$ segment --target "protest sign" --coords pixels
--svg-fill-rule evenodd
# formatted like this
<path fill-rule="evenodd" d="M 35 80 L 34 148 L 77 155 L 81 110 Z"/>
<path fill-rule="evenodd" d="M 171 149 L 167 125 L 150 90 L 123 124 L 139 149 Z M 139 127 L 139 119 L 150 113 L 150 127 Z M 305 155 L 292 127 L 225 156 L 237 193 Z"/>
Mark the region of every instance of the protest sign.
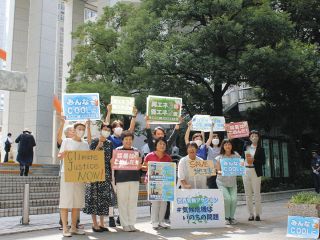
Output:
<path fill-rule="evenodd" d="M 105 170 L 104 151 L 66 151 L 64 157 L 64 173 L 66 182 L 90 182 L 105 181 Z"/>
<path fill-rule="evenodd" d="M 220 161 L 222 176 L 242 176 L 246 173 L 245 172 L 244 160 L 240 158 L 221 158 Z"/>
<path fill-rule="evenodd" d="M 194 115 L 192 119 L 192 129 L 193 131 L 197 131 L 210 132 L 212 127 L 212 120 L 211 116 L 207 115 Z"/>
<path fill-rule="evenodd" d="M 75 93 L 69 94 L 65 93 L 67 94 L 63 94 L 63 113 L 67 121 L 84 121 L 88 119 L 93 120 L 99 120 L 101 119 L 100 114 L 100 110 L 99 93 Z"/>
<path fill-rule="evenodd" d="M 224 201 L 222 191 L 218 189 L 176 189 L 176 197 L 173 203 L 172 211 L 170 217 L 171 229 L 188 228 L 198 229 L 199 228 L 216 228 L 225 226 L 225 222 Z"/>
<path fill-rule="evenodd" d="M 115 170 L 140 170 L 141 166 L 141 159 L 138 151 L 130 150 L 113 150 L 113 164 L 112 169 Z"/>
<path fill-rule="evenodd" d="M 155 124 L 174 124 L 179 122 L 179 118 L 181 114 L 182 100 L 182 98 L 169 97 L 153 96 L 148 96 L 147 101 L 147 116 L 149 117 L 150 123 Z"/>
<path fill-rule="evenodd" d="M 213 162 L 212 160 L 189 160 L 188 163 L 189 175 L 192 176 L 202 175 L 205 176 L 215 176 L 216 174 L 216 173 Z"/>
<path fill-rule="evenodd" d="M 225 128 L 225 118 L 222 116 L 213 116 L 211 117 L 214 124 L 214 126 L 213 131 L 216 132 L 222 131 L 226 131 Z"/>
<path fill-rule="evenodd" d="M 249 129 L 247 120 L 242 122 L 238 122 L 230 123 L 225 124 L 225 130 L 226 128 L 228 138 L 231 139 L 237 138 L 248 137 L 249 135 Z"/>
<path fill-rule="evenodd" d="M 171 162 L 148 162 L 148 201 L 174 201 L 176 185 L 176 164 Z"/>
<path fill-rule="evenodd" d="M 131 115 L 133 114 L 133 108 L 135 105 L 135 99 L 132 97 L 113 96 L 111 96 L 112 111 L 110 111 L 114 114 Z"/>
<path fill-rule="evenodd" d="M 318 239 L 319 235 L 319 227 L 320 219 L 318 218 L 312 217 L 292 216 L 288 216 L 287 235 L 289 237 L 307 238 L 310 239 Z"/>

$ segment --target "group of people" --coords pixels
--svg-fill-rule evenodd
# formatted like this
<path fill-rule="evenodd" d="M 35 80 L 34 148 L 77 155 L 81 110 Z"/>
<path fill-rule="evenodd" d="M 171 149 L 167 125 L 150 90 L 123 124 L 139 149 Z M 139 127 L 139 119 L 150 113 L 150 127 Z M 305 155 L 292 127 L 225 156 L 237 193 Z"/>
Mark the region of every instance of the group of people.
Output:
<path fill-rule="evenodd" d="M 90 121 L 83 123 L 77 122 L 72 126 L 68 126 L 64 131 L 66 138 L 62 140 L 64 120 L 61 116 L 61 126 L 59 130 L 57 143 L 60 150 L 58 156 L 61 160 L 60 205 L 63 236 L 68 237 L 85 234 L 78 226 L 80 210 L 92 216 L 92 231 L 97 232 L 109 231 L 104 222 L 104 217 L 109 215 L 109 226 L 114 226 L 114 207 L 118 205 L 120 223 L 124 231 L 129 232 L 138 231 L 135 227 L 139 189 L 141 174 L 140 170 L 113 170 L 112 149 L 138 151 L 133 146 L 135 122 L 137 111 L 134 107 L 129 130 L 123 130 L 123 123 L 117 119 L 110 124 L 110 117 L 112 105 L 108 105 L 106 118 L 100 128 L 100 137 L 91 140 Z M 193 189 L 218 188 L 222 190 L 225 204 L 225 215 L 227 224 L 236 224 L 235 216 L 237 197 L 237 190 L 236 177 L 221 176 L 220 162 L 222 158 L 239 157 L 238 153 L 234 151 L 232 140 L 224 139 L 220 145 L 219 135 L 211 130 L 208 140 L 204 141 L 204 134 L 195 133 L 190 142 L 191 123 L 189 123 L 185 136 L 185 140 L 187 148 L 187 155 L 180 160 L 178 166 L 178 186 L 183 189 Z M 64 177 L 63 159 L 66 150 L 88 150 L 104 151 L 105 165 L 105 181 L 86 184 L 65 182 Z M 246 173 L 243 178 L 249 215 L 248 220 L 260 221 L 261 207 L 260 187 L 261 183 L 262 167 L 265 160 L 264 151 L 259 142 L 259 133 L 251 130 L 250 137 L 250 144 L 245 145 L 246 154 Z M 147 141 L 150 151 L 144 158 L 143 163 L 137 168 L 143 171 L 148 171 L 148 162 L 171 162 L 172 158 L 169 153 L 179 133 L 179 128 L 184 119 L 180 118 L 172 133 L 167 139 L 165 129 L 157 126 L 152 132 L 148 117 L 146 117 L 146 123 Z M 209 177 L 203 176 L 189 177 L 188 160 L 202 160 L 200 159 L 213 161 L 218 175 Z M 151 201 L 151 222 L 154 229 L 166 228 L 170 225 L 165 222 L 165 217 L 168 207 L 168 203 L 163 201 Z M 68 209 L 71 209 L 72 228 L 68 229 Z M 255 200 L 255 213 L 253 206 L 253 192 Z M 86 130 L 87 132 L 87 141 L 83 140 Z"/>

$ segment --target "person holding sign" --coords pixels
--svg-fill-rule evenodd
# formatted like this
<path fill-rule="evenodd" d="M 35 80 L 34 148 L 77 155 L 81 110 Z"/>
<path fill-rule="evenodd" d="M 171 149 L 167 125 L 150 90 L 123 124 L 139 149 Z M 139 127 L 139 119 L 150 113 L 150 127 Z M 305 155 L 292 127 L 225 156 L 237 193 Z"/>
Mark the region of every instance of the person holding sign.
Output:
<path fill-rule="evenodd" d="M 192 141 L 187 144 L 187 151 L 188 155 L 180 159 L 178 166 L 178 178 L 180 182 L 182 190 L 183 189 L 206 189 L 207 187 L 207 176 L 201 175 L 194 176 L 190 176 L 189 169 L 189 161 L 203 160 L 197 156 L 197 151 L 198 147 L 197 143 L 196 143 Z"/>
<path fill-rule="evenodd" d="M 65 182 L 64 169 L 64 164 L 62 163 L 61 171 L 60 190 L 60 198 L 59 205 L 62 223 L 63 225 L 63 236 L 71 238 L 72 234 L 77 235 L 84 235 L 85 233 L 81 230 L 76 228 L 78 217 L 79 212 L 85 205 L 85 183 L 69 182 Z M 67 138 L 63 140 L 58 157 L 63 160 L 66 151 L 72 151 L 76 150 L 83 151 L 89 150 L 89 145 L 83 139 L 85 132 L 86 126 L 82 123 L 78 122 L 74 124 L 74 136 L 71 138 Z M 68 216 L 68 209 L 73 209 L 71 214 L 72 220 L 71 230 L 70 233 L 67 226 Z"/>
<path fill-rule="evenodd" d="M 143 172 L 148 170 L 148 162 L 171 162 L 172 160 L 170 156 L 166 152 L 167 145 L 167 141 L 163 138 L 160 138 L 155 141 L 155 146 L 156 150 L 150 153 L 145 157 L 142 167 Z M 151 220 L 153 229 L 166 228 L 169 226 L 165 223 L 165 215 L 167 207 L 167 202 L 165 201 L 152 201 L 151 210 Z"/>
<path fill-rule="evenodd" d="M 249 135 L 250 143 L 247 143 L 245 146 L 244 156 L 246 160 L 245 165 L 246 169 L 243 177 L 243 181 L 246 198 L 246 203 L 248 208 L 249 216 L 248 220 L 251 221 L 255 220 L 260 222 L 260 216 L 262 211 L 261 204 L 261 195 L 260 191 L 261 187 L 261 177 L 263 173 L 262 169 L 265 162 L 265 154 L 264 149 L 259 142 L 260 136 L 259 132 L 255 130 L 251 130 Z M 253 202 L 253 198 L 252 193 L 254 193 L 255 211 L 255 216 L 254 218 Z"/>
<path fill-rule="evenodd" d="M 213 128 L 213 124 L 210 131 L 210 133 L 209 138 L 205 144 L 204 139 L 204 134 L 200 133 L 197 133 L 193 134 L 192 139 L 192 141 L 196 143 L 198 147 L 197 152 L 197 156 L 206 161 L 208 152 L 208 148 L 210 145 L 212 140 L 213 132 L 212 134 Z M 188 127 L 185 134 L 185 144 L 187 145 L 189 142 L 189 138 L 192 125 L 192 120 L 188 122 Z"/>
<path fill-rule="evenodd" d="M 140 163 L 136 170 L 114 170 L 114 180 L 116 185 L 117 193 L 118 206 L 121 225 L 124 231 L 129 232 L 133 232 L 138 230 L 133 226 L 136 222 L 136 216 L 138 199 L 139 187 L 140 176 L 141 162 L 140 158 Z M 138 150 L 132 146 L 134 137 L 134 134 L 130 131 L 124 131 L 122 134 L 122 138 L 123 146 L 117 148 L 116 150 L 126 150 L 132 151 L 133 155 Z M 114 165 L 114 159 L 112 159 L 111 163 L 112 169 Z"/>
<path fill-rule="evenodd" d="M 115 227 L 115 221 L 113 217 L 113 208 L 116 204 L 116 195 L 113 188 L 111 181 L 112 181 L 111 162 L 112 152 L 112 143 L 107 139 L 110 134 L 111 130 L 111 126 L 104 123 L 102 123 L 101 128 L 100 137 L 93 140 L 90 146 L 90 150 L 104 151 L 105 167 L 105 182 L 97 182 L 91 183 L 86 185 L 85 202 L 85 207 L 83 210 L 84 213 L 91 214 L 93 222 L 92 230 L 95 232 L 99 232 L 110 231 L 104 225 L 104 216 L 109 216 L 109 227 L 111 222 L 113 223 L 112 227 Z M 100 223 L 97 222 L 97 215 L 100 216 Z"/>
<path fill-rule="evenodd" d="M 236 176 L 222 176 L 221 173 L 221 166 L 220 161 L 224 158 L 228 158 L 239 157 L 239 156 L 233 149 L 233 145 L 230 139 L 224 139 L 221 145 L 221 148 L 220 155 L 216 157 L 217 162 L 217 166 L 216 167 L 218 171 L 218 175 L 216 181 L 219 189 L 221 189 L 224 197 L 225 215 L 226 224 L 229 225 L 233 225 L 237 223 L 237 222 L 234 218 L 235 213 L 237 205 L 237 185 Z"/>
<path fill-rule="evenodd" d="M 111 123 L 112 131 L 113 134 L 108 137 L 109 138 L 107 139 L 111 141 L 113 145 L 113 149 L 115 149 L 118 147 L 122 146 L 122 141 L 121 136 L 123 131 L 124 125 L 122 121 L 120 120 L 116 120 Z M 136 122 L 136 118 L 138 113 L 138 111 L 135 106 L 134 108 L 133 106 L 133 115 L 131 119 L 130 126 L 128 130 L 128 131 L 133 132 L 134 132 Z M 108 104 L 107 109 L 107 114 L 105 120 L 106 124 L 110 124 L 111 114 L 112 108 L 112 104 Z"/>

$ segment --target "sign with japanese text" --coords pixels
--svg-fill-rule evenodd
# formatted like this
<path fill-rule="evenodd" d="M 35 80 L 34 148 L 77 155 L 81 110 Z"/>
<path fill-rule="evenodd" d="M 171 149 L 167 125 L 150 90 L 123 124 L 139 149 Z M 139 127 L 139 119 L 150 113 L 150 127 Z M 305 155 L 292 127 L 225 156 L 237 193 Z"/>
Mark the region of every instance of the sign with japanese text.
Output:
<path fill-rule="evenodd" d="M 242 176 L 246 173 L 245 172 L 244 160 L 240 158 L 221 158 L 220 161 L 222 176 Z"/>
<path fill-rule="evenodd" d="M 113 150 L 113 162 L 112 169 L 115 170 L 140 170 L 141 160 L 140 156 L 138 151 L 130 150 Z"/>
<path fill-rule="evenodd" d="M 148 184 L 147 188 L 148 190 L 148 201 L 174 201 L 176 185 L 176 163 L 170 162 L 148 162 Z"/>
<path fill-rule="evenodd" d="M 225 128 L 225 117 L 221 116 L 213 116 L 211 117 L 214 124 L 214 126 L 213 131 L 216 132 L 222 131 L 226 131 Z"/>
<path fill-rule="evenodd" d="M 65 151 L 64 160 L 63 159 L 64 165 L 64 174 L 66 182 L 83 182 L 87 183 L 90 182 L 105 181 L 105 166 L 104 155 L 103 151 Z"/>
<path fill-rule="evenodd" d="M 170 217 L 171 229 L 190 228 L 215 228 L 224 227 L 225 225 L 224 198 L 221 190 L 217 189 L 176 189 L 176 197 L 173 203 L 172 211 Z"/>
<path fill-rule="evenodd" d="M 100 112 L 100 108 L 99 93 L 65 93 L 62 98 L 63 106 L 63 113 L 67 121 L 78 121 L 90 119 L 91 120 L 99 120 L 101 119 Z"/>
<path fill-rule="evenodd" d="M 318 218 L 312 217 L 292 216 L 288 216 L 287 235 L 289 237 L 307 238 L 310 239 L 318 239 L 319 235 L 319 227 L 320 219 Z"/>
<path fill-rule="evenodd" d="M 238 122 L 230 123 L 225 124 L 225 130 L 226 128 L 228 138 L 231 139 L 237 138 L 248 137 L 249 135 L 249 129 L 247 120 L 242 122 Z"/>
<path fill-rule="evenodd" d="M 193 131 L 197 131 L 210 132 L 212 127 L 212 120 L 210 115 L 194 115 L 192 119 L 192 129 Z"/>
<path fill-rule="evenodd" d="M 179 122 L 179 118 L 181 114 L 182 100 L 182 98 L 169 97 L 153 96 L 148 96 L 147 99 L 147 111 L 146 111 L 150 121 L 150 123 L 155 124 L 174 124 Z"/>
<path fill-rule="evenodd" d="M 135 104 L 135 99 L 132 97 L 113 96 L 111 96 L 112 111 L 110 111 L 114 114 L 131 115 L 132 115 L 133 111 L 133 108 Z"/>
<path fill-rule="evenodd" d="M 213 161 L 209 160 L 189 160 L 188 163 L 189 175 L 192 176 L 196 176 L 200 175 L 207 176 L 215 176 L 216 174 Z"/>

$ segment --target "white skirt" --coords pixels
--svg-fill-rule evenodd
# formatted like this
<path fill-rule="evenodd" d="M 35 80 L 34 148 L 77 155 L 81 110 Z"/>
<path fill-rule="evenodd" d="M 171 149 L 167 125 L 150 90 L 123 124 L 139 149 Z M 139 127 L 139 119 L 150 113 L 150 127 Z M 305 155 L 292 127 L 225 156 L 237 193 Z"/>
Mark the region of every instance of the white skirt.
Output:
<path fill-rule="evenodd" d="M 83 183 L 79 183 L 65 182 L 64 177 L 64 173 L 61 173 L 60 188 L 60 197 L 59 208 L 69 208 L 67 209 L 75 208 L 79 208 L 81 209 L 85 207 L 85 184 Z"/>

